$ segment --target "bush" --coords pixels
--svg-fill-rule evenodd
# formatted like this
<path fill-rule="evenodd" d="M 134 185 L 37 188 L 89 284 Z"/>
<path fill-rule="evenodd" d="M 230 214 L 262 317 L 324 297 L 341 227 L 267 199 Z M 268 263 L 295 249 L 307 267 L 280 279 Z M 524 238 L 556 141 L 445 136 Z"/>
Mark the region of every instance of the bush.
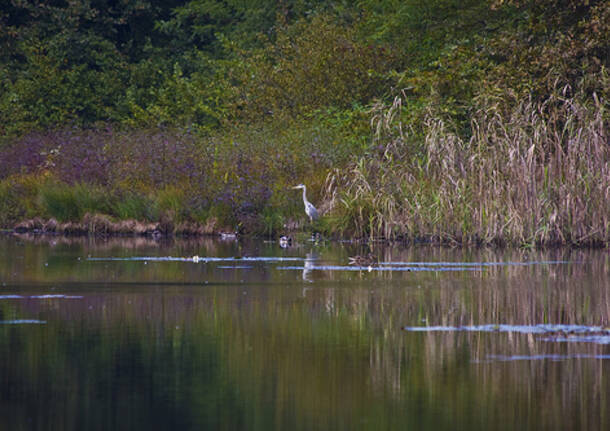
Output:
<path fill-rule="evenodd" d="M 234 97 L 234 113 L 250 120 L 259 120 L 271 115 L 274 119 L 291 118 L 329 107 L 342 108 L 351 108 L 353 104 L 366 104 L 375 97 L 385 92 L 390 81 L 385 74 L 392 66 L 394 58 L 390 51 L 359 40 L 353 27 L 338 24 L 328 17 L 319 15 L 307 20 L 302 20 L 293 25 L 279 27 L 275 39 L 266 43 L 264 48 L 241 52 L 241 63 L 234 70 L 237 79 Z"/>
<path fill-rule="evenodd" d="M 25 56 L 27 73 L 22 73 L 4 82 L 5 92 L 0 99 L 0 123 L 6 125 L 4 133 L 8 135 L 22 133 L 29 130 L 40 130 L 66 124 L 89 125 L 98 121 L 118 120 L 121 115 L 121 105 L 125 105 L 124 91 L 122 82 L 126 81 L 126 69 L 120 58 L 109 43 L 93 36 L 82 37 L 71 41 L 69 32 L 61 32 L 56 36 L 47 40 L 29 39 L 23 42 L 21 54 Z M 68 49 L 74 49 L 74 45 L 80 45 L 80 52 L 92 54 L 93 58 L 74 58 L 64 52 Z"/>
<path fill-rule="evenodd" d="M 225 99 L 228 85 L 223 74 L 223 69 L 217 64 L 203 57 L 197 59 L 201 69 L 186 76 L 177 62 L 173 65 L 173 73 L 166 75 L 157 88 L 152 88 L 147 91 L 148 100 L 140 100 L 136 97 L 137 89 L 131 89 L 128 93 L 128 101 L 130 108 L 130 117 L 125 122 L 131 126 L 144 127 L 187 127 L 200 132 L 209 132 L 216 129 L 225 119 L 227 115 L 227 107 Z"/>

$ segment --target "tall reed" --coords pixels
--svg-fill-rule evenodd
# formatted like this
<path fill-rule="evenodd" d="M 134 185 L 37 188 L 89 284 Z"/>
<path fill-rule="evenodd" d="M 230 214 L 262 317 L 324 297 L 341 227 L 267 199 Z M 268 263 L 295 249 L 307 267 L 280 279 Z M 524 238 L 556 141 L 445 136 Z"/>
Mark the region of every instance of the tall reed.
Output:
<path fill-rule="evenodd" d="M 391 106 L 376 105 L 373 110 L 373 126 L 377 137 L 370 155 L 354 161 L 346 170 L 336 171 L 329 177 L 327 199 L 335 199 L 334 218 L 343 222 L 340 228 L 355 235 L 395 239 L 401 237 L 435 239 L 446 242 L 509 243 L 525 245 L 556 244 L 607 245 L 610 239 L 610 146 L 608 142 L 607 103 L 594 94 L 588 97 L 582 94 L 568 96 L 570 88 L 565 86 L 543 102 L 511 95 L 502 99 L 481 96 L 478 110 L 471 117 L 471 139 L 460 138 L 452 124 L 430 111 L 425 120 L 423 145 L 417 145 L 413 132 L 405 129 L 401 121 L 404 97 L 397 97 Z"/>

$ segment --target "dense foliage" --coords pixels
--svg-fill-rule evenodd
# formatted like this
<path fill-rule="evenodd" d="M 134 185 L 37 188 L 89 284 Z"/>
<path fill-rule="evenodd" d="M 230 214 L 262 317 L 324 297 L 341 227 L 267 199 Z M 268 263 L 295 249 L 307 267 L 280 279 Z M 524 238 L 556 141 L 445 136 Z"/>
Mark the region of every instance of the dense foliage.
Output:
<path fill-rule="evenodd" d="M 36 216 L 77 219 L 87 212 L 101 212 L 117 218 L 155 219 L 165 217 L 205 222 L 213 217 L 222 225 L 254 232 L 275 233 L 300 214 L 298 197 L 288 186 L 304 181 L 327 214 L 319 228 L 338 233 L 392 237 L 436 237 L 443 240 L 476 241 L 607 243 L 610 237 L 608 121 L 608 64 L 610 56 L 610 5 L 604 1 L 550 0 L 407 0 L 403 1 L 211 0 L 44 1 L 12 0 L 0 6 L 0 225 L 9 226 L 21 218 Z M 517 169 L 524 142 L 533 142 L 536 164 L 531 170 Z M 598 165 L 562 157 L 586 147 Z M 525 207 L 502 205 L 513 194 L 528 198 Z M 98 204 L 79 202 L 78 195 L 100 195 Z M 589 205 L 575 203 L 574 196 L 592 193 Z M 504 186 L 497 196 L 482 195 L 498 183 Z M 533 177 L 541 189 L 513 173 Z M 369 185 L 375 193 L 363 193 L 363 184 Z"/>

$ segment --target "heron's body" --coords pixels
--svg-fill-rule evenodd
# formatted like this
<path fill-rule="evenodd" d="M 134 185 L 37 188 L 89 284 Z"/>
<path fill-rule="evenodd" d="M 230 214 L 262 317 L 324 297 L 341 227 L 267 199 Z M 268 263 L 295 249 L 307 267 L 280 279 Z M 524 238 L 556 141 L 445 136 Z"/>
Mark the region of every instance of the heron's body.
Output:
<path fill-rule="evenodd" d="M 318 219 L 319 215 L 317 209 L 307 200 L 306 193 L 306 187 L 304 184 L 300 184 L 292 188 L 295 189 L 302 189 L 303 191 L 303 199 L 305 210 L 306 215 L 309 217 L 311 222 Z"/>

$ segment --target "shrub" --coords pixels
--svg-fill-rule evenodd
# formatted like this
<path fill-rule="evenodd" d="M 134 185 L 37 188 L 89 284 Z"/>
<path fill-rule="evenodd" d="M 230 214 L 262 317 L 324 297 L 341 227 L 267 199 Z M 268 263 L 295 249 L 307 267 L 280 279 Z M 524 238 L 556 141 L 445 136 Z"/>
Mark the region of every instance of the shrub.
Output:
<path fill-rule="evenodd" d="M 255 121 L 270 116 L 277 118 L 295 117 L 329 107 L 349 108 L 356 103 L 365 104 L 384 92 L 390 81 L 385 74 L 391 68 L 394 58 L 390 51 L 358 40 L 355 30 L 351 26 L 337 24 L 325 16 L 319 15 L 307 20 L 303 20 L 289 26 L 280 26 L 273 42 L 269 42 L 262 48 L 241 53 L 241 62 L 233 72 L 237 79 L 233 110 L 238 115 Z"/>

